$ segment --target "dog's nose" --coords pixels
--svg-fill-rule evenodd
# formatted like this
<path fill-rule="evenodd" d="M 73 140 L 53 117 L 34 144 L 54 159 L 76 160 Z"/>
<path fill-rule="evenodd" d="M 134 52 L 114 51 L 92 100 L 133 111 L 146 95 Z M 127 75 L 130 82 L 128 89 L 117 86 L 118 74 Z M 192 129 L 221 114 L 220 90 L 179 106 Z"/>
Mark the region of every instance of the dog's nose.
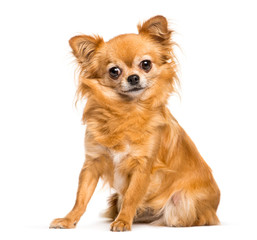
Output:
<path fill-rule="evenodd" d="M 127 79 L 127 80 L 131 85 L 135 85 L 139 83 L 140 77 L 138 75 L 134 74 L 135 75 L 130 75 Z"/>

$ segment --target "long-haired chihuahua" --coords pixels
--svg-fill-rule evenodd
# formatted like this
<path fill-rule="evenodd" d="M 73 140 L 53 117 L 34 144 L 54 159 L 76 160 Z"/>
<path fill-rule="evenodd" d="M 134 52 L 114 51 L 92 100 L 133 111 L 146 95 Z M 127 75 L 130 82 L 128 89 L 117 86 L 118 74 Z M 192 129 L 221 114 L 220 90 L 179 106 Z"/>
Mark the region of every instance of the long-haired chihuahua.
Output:
<path fill-rule="evenodd" d="M 50 228 L 74 228 L 84 212 L 100 178 L 109 183 L 110 187 L 116 191 L 110 196 L 109 206 L 104 215 L 113 220 L 110 227 L 111 231 L 129 231 L 133 222 L 146 222 L 166 226 L 182 227 L 208 225 L 214 225 L 220 223 L 216 213 L 220 198 L 220 191 L 213 177 L 211 170 L 199 153 L 195 145 L 167 108 L 167 100 L 170 94 L 175 91 L 175 85 L 178 80 L 172 38 L 172 32 L 169 28 L 166 18 L 162 16 L 156 16 L 138 25 L 138 34 L 128 34 L 120 35 L 106 42 L 99 36 L 80 35 L 71 38 L 69 42 L 80 69 L 77 94 L 79 98 L 87 99 L 82 119 L 87 126 L 85 136 L 85 162 L 80 174 L 76 201 L 72 210 L 63 218 L 59 218 L 52 221 Z"/>

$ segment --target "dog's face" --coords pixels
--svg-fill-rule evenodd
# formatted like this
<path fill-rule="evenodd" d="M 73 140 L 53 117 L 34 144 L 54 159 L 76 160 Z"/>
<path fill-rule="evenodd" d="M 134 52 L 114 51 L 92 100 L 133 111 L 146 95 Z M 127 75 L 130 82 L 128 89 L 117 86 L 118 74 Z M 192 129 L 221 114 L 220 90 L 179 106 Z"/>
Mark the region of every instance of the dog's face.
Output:
<path fill-rule="evenodd" d="M 157 46 L 147 38 L 142 36 L 129 34 L 130 35 L 122 35 L 115 38 L 106 43 L 99 55 L 103 63 L 99 67 L 100 78 L 99 79 L 100 83 L 113 89 L 122 96 L 128 96 L 131 98 L 137 97 L 153 85 L 157 75 L 159 74 L 159 67 L 161 64 Z"/>
<path fill-rule="evenodd" d="M 81 77 L 85 79 L 84 83 L 93 79 L 97 79 L 97 84 L 107 87 L 104 91 L 109 91 L 111 96 L 114 92 L 123 99 L 135 99 L 140 97 L 148 91 L 147 97 L 156 92 L 155 88 L 159 88 L 161 83 L 160 76 L 165 74 L 164 78 L 167 78 L 167 69 L 171 67 L 170 72 L 174 73 L 174 69 L 172 69 L 169 61 L 172 61 L 171 46 L 170 38 L 171 32 L 168 28 L 167 21 L 164 17 L 159 16 L 150 19 L 141 26 L 138 26 L 139 34 L 127 34 L 118 36 L 105 43 L 102 38 L 83 35 L 74 37 L 70 40 L 70 44 L 73 50 L 73 53 L 79 62 L 81 69 Z"/>

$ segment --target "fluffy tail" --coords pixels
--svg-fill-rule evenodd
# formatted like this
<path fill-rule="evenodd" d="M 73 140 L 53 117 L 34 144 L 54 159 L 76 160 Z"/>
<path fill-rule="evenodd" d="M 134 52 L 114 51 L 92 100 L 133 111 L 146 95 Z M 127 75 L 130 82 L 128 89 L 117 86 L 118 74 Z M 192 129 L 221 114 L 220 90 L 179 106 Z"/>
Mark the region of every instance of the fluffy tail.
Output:
<path fill-rule="evenodd" d="M 111 195 L 108 200 L 108 207 L 101 215 L 101 217 L 108 218 L 113 220 L 117 217 L 118 213 L 118 199 L 119 197 L 117 193 L 115 193 Z"/>

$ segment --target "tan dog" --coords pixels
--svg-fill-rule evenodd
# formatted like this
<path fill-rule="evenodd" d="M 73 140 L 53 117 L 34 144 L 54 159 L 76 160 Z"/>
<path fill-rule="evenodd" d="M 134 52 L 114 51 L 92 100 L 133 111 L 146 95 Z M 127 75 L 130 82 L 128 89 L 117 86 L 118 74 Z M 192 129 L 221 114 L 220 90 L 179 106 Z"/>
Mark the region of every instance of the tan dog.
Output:
<path fill-rule="evenodd" d="M 220 192 L 209 168 L 199 153 L 193 142 L 171 114 L 166 106 L 168 97 L 174 90 L 174 84 L 177 80 L 176 69 L 171 38 L 172 32 L 168 27 L 167 20 L 161 16 L 156 16 L 138 26 L 139 34 L 127 34 L 118 36 L 105 43 L 99 36 L 91 36 L 83 35 L 73 37 L 69 42 L 80 68 L 78 96 L 87 99 L 82 120 L 88 125 L 85 136 L 86 159 L 80 174 L 76 203 L 70 213 L 64 218 L 54 220 L 51 224 L 50 228 L 74 228 L 83 214 L 100 178 L 104 179 L 117 192 L 110 197 L 110 207 L 106 212 L 105 216 L 113 219 L 110 230 L 115 231 L 122 231 L 131 230 L 132 222 L 153 222 L 157 224 L 169 226 L 190 226 L 211 225 L 219 223 L 216 213 L 220 198 Z"/>

